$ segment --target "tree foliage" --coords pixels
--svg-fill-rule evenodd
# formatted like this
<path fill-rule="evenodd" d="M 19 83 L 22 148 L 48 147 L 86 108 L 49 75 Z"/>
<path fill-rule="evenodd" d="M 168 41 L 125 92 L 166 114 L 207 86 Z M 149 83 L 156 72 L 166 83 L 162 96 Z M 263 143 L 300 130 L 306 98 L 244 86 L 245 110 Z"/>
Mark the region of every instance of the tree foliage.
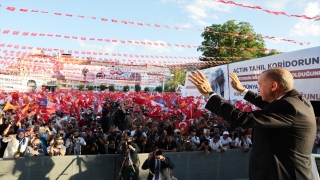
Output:
<path fill-rule="evenodd" d="M 115 87 L 111 85 L 111 87 L 110 85 L 108 89 L 110 89 L 108 90 L 114 92 L 115 91 Z"/>
<path fill-rule="evenodd" d="M 141 90 L 141 86 L 137 84 L 136 83 L 135 87 L 134 87 L 136 92 L 139 92 Z"/>
<path fill-rule="evenodd" d="M 108 88 L 104 85 L 100 85 L 100 91 L 103 91 Z"/>
<path fill-rule="evenodd" d="M 126 92 L 130 90 L 130 88 L 127 84 L 126 86 L 123 86 L 123 91 Z"/>
<path fill-rule="evenodd" d="M 145 87 L 144 90 L 145 92 L 149 92 L 150 91 L 149 87 Z"/>
<path fill-rule="evenodd" d="M 236 25 L 235 20 L 230 20 L 223 24 L 213 24 L 205 28 L 205 30 L 201 35 L 204 39 L 201 45 L 197 50 L 202 52 L 202 55 L 207 57 L 213 57 L 219 61 L 229 61 L 233 62 L 268 56 L 277 53 L 276 51 L 268 52 L 262 48 L 265 48 L 265 43 L 263 39 L 262 40 L 262 35 L 255 32 L 253 27 L 250 23 L 246 22 L 240 22 Z M 239 36 L 237 37 L 227 34 L 229 33 L 238 34 Z M 204 61 L 210 61 L 210 58 L 205 58 Z M 252 48 L 252 50 L 242 49 L 240 48 Z M 245 34 L 247 36 L 241 36 Z"/>
<path fill-rule="evenodd" d="M 180 85 L 184 85 L 186 77 L 186 74 L 187 70 L 185 69 L 176 69 L 172 71 L 173 76 L 168 78 L 166 81 L 165 87 L 166 91 L 173 92 L 175 92 L 175 89 Z"/>
<path fill-rule="evenodd" d="M 162 86 L 157 86 L 155 89 L 155 91 L 160 92 L 162 92 Z"/>
<path fill-rule="evenodd" d="M 94 86 L 87 86 L 88 90 L 93 90 L 94 88 Z"/>
<path fill-rule="evenodd" d="M 85 86 L 86 85 L 81 84 L 79 85 L 78 86 L 78 90 L 83 90 Z"/>

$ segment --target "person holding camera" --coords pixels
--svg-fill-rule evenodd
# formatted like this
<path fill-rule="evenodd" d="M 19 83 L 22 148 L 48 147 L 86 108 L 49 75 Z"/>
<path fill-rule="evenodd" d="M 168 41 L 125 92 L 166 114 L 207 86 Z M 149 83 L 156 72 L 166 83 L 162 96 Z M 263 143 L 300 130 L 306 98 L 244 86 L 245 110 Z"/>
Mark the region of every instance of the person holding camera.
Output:
<path fill-rule="evenodd" d="M 50 157 L 55 156 L 65 156 L 66 152 L 66 147 L 62 144 L 64 144 L 62 137 L 58 137 L 53 141 L 52 142 L 48 148 L 47 146 L 47 151 Z"/>
<path fill-rule="evenodd" d="M 106 143 L 108 147 L 108 151 L 107 154 L 115 154 L 117 152 L 117 148 L 119 144 L 121 139 L 121 135 L 119 135 L 119 132 L 121 132 L 117 127 L 113 127 L 113 130 L 112 128 L 111 134 L 108 135 L 106 139 Z"/>
<path fill-rule="evenodd" d="M 202 143 L 197 147 L 197 151 L 205 151 L 205 154 L 208 155 L 212 149 L 211 149 L 209 145 L 211 140 L 213 139 L 204 139 Z"/>
<path fill-rule="evenodd" d="M 193 143 L 190 135 L 189 137 L 187 134 L 185 134 L 182 136 L 182 140 L 183 139 L 180 147 L 179 148 L 179 152 L 190 152 L 194 151 L 195 147 L 194 149 Z"/>
<path fill-rule="evenodd" d="M 76 131 L 66 140 L 66 144 L 65 146 L 68 150 L 67 155 L 81 155 L 81 147 L 86 145 L 86 143 L 84 139 L 80 136 L 79 137 L 79 133 L 80 132 Z M 62 137 L 64 135 L 62 134 L 58 134 Z"/>
<path fill-rule="evenodd" d="M 123 180 L 130 180 L 131 177 L 132 179 L 133 180 L 139 180 L 139 168 L 140 162 L 139 158 L 137 154 L 140 150 L 136 143 L 132 143 L 132 138 L 127 136 L 123 142 L 122 140 L 118 147 L 118 151 L 122 158 L 123 163 L 122 164 L 121 174 L 123 178 Z"/>
<path fill-rule="evenodd" d="M 171 174 L 172 169 L 176 168 L 174 164 L 169 157 L 164 157 L 161 150 L 157 150 L 157 151 L 149 153 L 148 155 L 148 159 L 146 159 L 142 166 L 142 169 L 145 170 L 149 170 L 149 172 L 147 180 L 170 180 L 172 179 Z"/>
<path fill-rule="evenodd" d="M 38 138 L 33 138 L 36 136 L 33 136 L 30 141 L 31 141 L 31 145 L 28 146 L 25 152 L 24 156 L 27 157 L 40 157 L 45 155 L 45 149 L 41 148 L 40 143 L 40 139 Z"/>

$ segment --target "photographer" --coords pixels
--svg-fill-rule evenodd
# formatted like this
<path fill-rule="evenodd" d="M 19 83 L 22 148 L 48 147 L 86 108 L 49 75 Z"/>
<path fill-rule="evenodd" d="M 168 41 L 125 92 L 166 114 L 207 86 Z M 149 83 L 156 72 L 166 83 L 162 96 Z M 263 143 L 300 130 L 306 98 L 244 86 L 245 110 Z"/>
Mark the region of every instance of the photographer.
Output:
<path fill-rule="evenodd" d="M 64 144 L 62 137 L 59 137 L 51 143 L 49 147 L 47 147 L 47 151 L 50 157 L 55 156 L 65 156 L 66 152 L 66 147 L 62 144 Z"/>
<path fill-rule="evenodd" d="M 146 144 L 145 142 L 145 146 L 144 153 L 149 153 L 154 151 L 155 149 L 156 143 L 156 139 L 158 135 L 157 136 L 157 132 L 153 131 L 150 131 L 148 134 L 147 138 L 145 140 Z"/>
<path fill-rule="evenodd" d="M 25 157 L 40 157 L 45 155 L 45 149 L 41 148 L 40 143 L 40 139 L 38 138 L 33 138 L 29 141 L 31 141 L 31 145 L 28 146 L 25 152 Z"/>
<path fill-rule="evenodd" d="M 81 137 L 80 138 L 79 133 L 80 132 L 76 131 L 66 140 L 66 143 L 65 147 L 67 148 L 67 155 L 81 155 L 81 147 L 86 145 L 86 144 L 85 140 Z M 62 134 L 58 134 L 62 137 L 64 135 Z"/>
<path fill-rule="evenodd" d="M 105 145 L 106 140 L 101 128 L 100 130 L 94 129 L 92 133 L 92 135 L 89 139 L 90 148 L 89 150 L 89 154 L 106 154 L 106 150 L 104 145 Z"/>
<path fill-rule="evenodd" d="M 121 136 L 119 133 L 118 135 L 119 131 L 117 127 L 114 127 L 112 130 L 111 134 L 107 136 L 106 141 L 107 146 L 108 144 L 108 150 L 107 154 L 115 154 L 117 152 L 117 148 L 120 142 Z"/>
<path fill-rule="evenodd" d="M 208 155 L 212 149 L 211 149 L 209 145 L 211 140 L 212 139 L 206 139 L 201 143 L 202 144 L 197 147 L 197 151 L 205 151 L 205 154 Z"/>
<path fill-rule="evenodd" d="M 122 140 L 118 147 L 118 151 L 122 158 L 123 163 L 122 164 L 122 169 L 121 173 L 123 178 L 123 180 L 130 180 L 130 176 L 132 179 L 133 180 L 139 180 L 139 168 L 140 162 L 139 158 L 137 154 L 140 150 L 138 146 L 134 143 L 132 143 L 132 138 L 127 136 L 123 142 Z"/>
<path fill-rule="evenodd" d="M 162 151 L 158 150 L 159 151 L 152 152 L 148 154 L 148 159 L 146 159 L 142 166 L 142 169 L 145 170 L 149 170 L 149 174 L 147 180 L 172 180 L 171 173 L 170 173 L 175 166 L 174 164 L 169 157 L 166 157 L 162 156 Z"/>
<path fill-rule="evenodd" d="M 120 106 L 117 102 L 113 102 L 111 105 L 112 109 L 113 122 L 110 123 L 115 125 L 119 127 L 118 128 L 122 131 L 126 130 L 125 129 L 125 117 L 126 111 L 125 111 L 123 103 L 120 104 Z"/>
<path fill-rule="evenodd" d="M 183 140 L 179 149 L 179 152 L 190 152 L 194 151 L 195 147 L 194 149 L 193 143 L 191 137 L 186 134 L 184 134 L 182 138 Z"/>

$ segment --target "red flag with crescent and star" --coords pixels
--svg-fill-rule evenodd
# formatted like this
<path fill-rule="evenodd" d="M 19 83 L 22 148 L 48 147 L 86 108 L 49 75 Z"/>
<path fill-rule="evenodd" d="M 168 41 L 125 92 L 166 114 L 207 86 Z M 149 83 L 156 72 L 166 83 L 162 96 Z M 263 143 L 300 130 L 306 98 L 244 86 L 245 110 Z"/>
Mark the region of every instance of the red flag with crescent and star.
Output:
<path fill-rule="evenodd" d="M 190 122 L 188 121 L 176 121 L 175 124 L 175 128 L 180 130 L 180 134 L 182 135 L 185 134 L 189 134 Z"/>

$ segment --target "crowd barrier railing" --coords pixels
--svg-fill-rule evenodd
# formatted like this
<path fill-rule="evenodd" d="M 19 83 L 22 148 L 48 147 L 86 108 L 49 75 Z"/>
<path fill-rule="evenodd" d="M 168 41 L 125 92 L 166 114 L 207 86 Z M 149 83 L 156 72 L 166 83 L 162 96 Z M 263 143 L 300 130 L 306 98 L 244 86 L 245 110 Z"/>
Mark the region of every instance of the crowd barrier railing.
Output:
<path fill-rule="evenodd" d="M 44 180 L 48 179 L 53 180 L 112 180 L 117 179 L 122 161 L 120 155 L 82 155 L 78 156 L 48 157 L 39 157 L 12 159 L 0 159 L 0 179 L 9 180 L 31 180 L 38 179 Z M 171 158 L 175 165 L 175 169 L 173 171 L 173 175 L 180 180 L 222 180 L 248 179 L 248 168 L 250 151 L 246 153 L 239 149 L 232 149 L 222 153 L 211 152 L 208 156 L 203 152 L 188 152 L 164 153 L 164 156 Z M 141 163 L 139 173 L 140 180 L 146 180 L 149 172 L 150 171 L 141 169 L 142 164 L 147 158 L 148 154 L 138 154 Z"/>

